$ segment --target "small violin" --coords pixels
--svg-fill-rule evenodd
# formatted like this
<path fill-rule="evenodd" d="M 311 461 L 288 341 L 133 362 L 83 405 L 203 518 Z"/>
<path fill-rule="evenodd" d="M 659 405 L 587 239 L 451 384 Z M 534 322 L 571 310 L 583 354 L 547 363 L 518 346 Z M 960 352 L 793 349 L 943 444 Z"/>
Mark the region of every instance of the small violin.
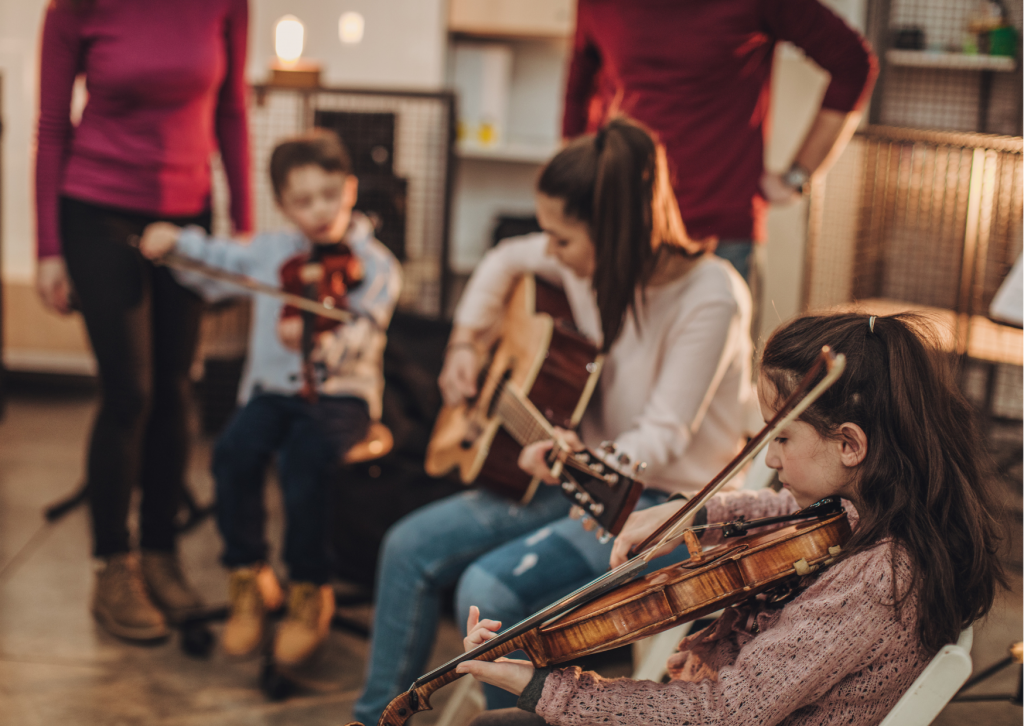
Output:
<path fill-rule="evenodd" d="M 361 261 L 344 242 L 329 245 L 314 245 L 310 252 L 294 256 L 285 262 L 280 271 L 283 291 L 312 300 L 327 308 L 336 309 L 347 309 L 347 296 L 349 289 L 361 283 L 365 275 Z M 301 344 L 303 363 L 303 386 L 301 395 L 311 402 L 317 401 L 316 373 L 312 358 L 316 335 L 332 330 L 340 324 L 338 320 L 301 309 L 289 303 L 282 308 L 281 320 L 301 316 L 303 325 Z"/>
<path fill-rule="evenodd" d="M 347 307 L 346 297 L 349 290 L 359 285 L 365 277 L 365 272 L 361 261 L 345 243 L 328 245 L 315 245 L 310 253 L 297 255 L 290 258 L 280 267 L 281 288 L 286 292 L 313 300 L 330 309 L 343 309 Z M 336 319 L 315 314 L 315 333 L 324 332 L 335 328 L 341 322 Z M 303 312 L 290 302 L 283 307 L 281 315 L 282 319 L 298 316 Z"/>

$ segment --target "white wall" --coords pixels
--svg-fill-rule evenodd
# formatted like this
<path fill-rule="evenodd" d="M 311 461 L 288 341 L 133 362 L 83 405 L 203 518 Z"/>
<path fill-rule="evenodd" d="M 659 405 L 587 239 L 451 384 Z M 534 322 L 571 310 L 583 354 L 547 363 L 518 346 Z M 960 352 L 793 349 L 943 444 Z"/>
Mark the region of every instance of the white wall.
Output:
<path fill-rule="evenodd" d="M 273 26 L 280 17 L 290 13 L 300 18 L 306 26 L 307 40 L 304 56 L 322 62 L 324 83 L 335 85 L 436 89 L 443 85 L 446 42 L 446 0 L 343 0 L 337 3 L 320 0 L 250 0 L 250 33 L 248 75 L 251 82 L 264 82 L 273 52 Z M 3 75 L 3 125 L 2 211 L 3 277 L 6 281 L 27 282 L 34 274 L 35 242 L 32 184 L 32 165 L 37 98 L 39 41 L 42 19 L 48 0 L 0 0 L 0 71 Z M 343 46 L 338 37 L 338 19 L 343 11 L 357 11 L 365 16 L 365 33 L 361 44 Z"/>
<path fill-rule="evenodd" d="M 4 280 L 28 281 L 34 272 L 34 223 L 31 167 L 35 117 L 37 104 L 38 45 L 42 16 L 48 0 L 4 0 L 0 5 L 0 72 L 3 76 L 2 120 L 3 124 L 2 175 L 2 230 L 3 257 L 1 262 Z"/>
<path fill-rule="evenodd" d="M 322 81 L 327 85 L 437 90 L 443 86 L 447 35 L 447 0 L 342 0 L 335 2 L 320 0 L 250 0 L 251 14 L 248 74 L 251 81 L 258 82 L 266 78 L 268 64 L 273 56 L 273 28 L 278 19 L 287 14 L 299 17 L 306 29 L 305 56 L 323 63 Z M 360 12 L 365 18 L 364 38 L 358 45 L 345 45 L 339 42 L 338 23 L 341 14 L 348 11 Z"/>

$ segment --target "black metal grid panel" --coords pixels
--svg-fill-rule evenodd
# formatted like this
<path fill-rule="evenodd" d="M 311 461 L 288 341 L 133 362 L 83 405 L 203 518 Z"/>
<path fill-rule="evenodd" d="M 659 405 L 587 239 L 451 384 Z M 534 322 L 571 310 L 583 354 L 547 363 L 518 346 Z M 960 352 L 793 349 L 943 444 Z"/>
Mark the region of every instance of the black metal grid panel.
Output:
<path fill-rule="evenodd" d="M 452 146 L 454 130 L 451 124 L 453 101 L 449 94 L 352 93 L 325 89 L 311 97 L 311 111 L 339 111 L 395 114 L 394 171 L 398 177 L 407 179 L 404 279 L 402 308 L 438 317 L 443 309 L 442 299 L 446 268 Z"/>
<path fill-rule="evenodd" d="M 960 0 L 873 0 L 873 10 L 889 17 L 884 37 L 875 39 L 882 59 L 882 73 L 872 115 L 872 122 L 887 125 L 958 131 L 974 131 L 1014 135 L 1021 134 L 1021 97 L 1022 76 L 1019 62 L 1013 71 L 988 71 L 951 68 L 906 67 L 890 60 L 888 50 L 918 43 L 921 50 L 960 54 L 964 51 L 965 39 L 976 37 L 968 29 L 978 12 L 979 3 Z M 1004 3 L 1009 23 L 1019 31 L 1021 27 L 1021 8 L 1019 3 Z M 966 66 L 972 59 L 960 56 Z M 949 60 L 955 67 L 958 59 L 952 56 Z"/>

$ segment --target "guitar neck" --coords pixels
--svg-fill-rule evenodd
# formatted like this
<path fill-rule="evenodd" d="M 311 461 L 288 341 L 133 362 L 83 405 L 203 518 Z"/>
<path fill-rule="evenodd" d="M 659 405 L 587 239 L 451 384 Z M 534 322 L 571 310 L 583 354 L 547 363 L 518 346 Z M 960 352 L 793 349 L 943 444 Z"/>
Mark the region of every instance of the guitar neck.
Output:
<path fill-rule="evenodd" d="M 519 445 L 524 447 L 538 441 L 554 438 L 554 429 L 544 416 L 528 398 L 516 390 L 506 381 L 496 393 L 494 410 L 501 420 L 503 427 Z"/>

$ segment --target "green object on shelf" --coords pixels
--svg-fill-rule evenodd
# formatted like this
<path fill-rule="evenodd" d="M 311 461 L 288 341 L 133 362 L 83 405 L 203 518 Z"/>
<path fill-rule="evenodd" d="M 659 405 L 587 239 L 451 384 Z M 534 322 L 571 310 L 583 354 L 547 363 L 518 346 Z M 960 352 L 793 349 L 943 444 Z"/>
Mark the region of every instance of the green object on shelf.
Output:
<path fill-rule="evenodd" d="M 1010 25 L 1007 25 L 990 30 L 988 34 L 989 38 L 989 54 L 995 56 L 1003 56 L 1014 57 L 1016 54 L 1016 45 L 1017 33 L 1016 28 Z"/>

